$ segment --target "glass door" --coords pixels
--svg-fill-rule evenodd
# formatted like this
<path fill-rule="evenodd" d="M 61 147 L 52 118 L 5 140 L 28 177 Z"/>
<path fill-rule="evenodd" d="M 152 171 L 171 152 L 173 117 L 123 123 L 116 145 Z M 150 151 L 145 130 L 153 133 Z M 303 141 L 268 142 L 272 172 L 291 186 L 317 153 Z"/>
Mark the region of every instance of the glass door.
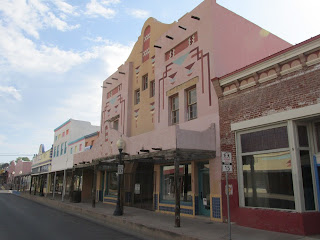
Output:
<path fill-rule="evenodd" d="M 300 164 L 302 176 L 303 188 L 304 193 L 305 209 L 306 211 L 315 210 L 315 201 L 313 181 L 313 164 L 312 151 L 310 142 L 311 139 L 309 133 L 310 132 L 309 128 L 307 124 L 299 123 L 297 124 L 298 146 L 297 157 L 300 158 Z"/>
<path fill-rule="evenodd" d="M 210 187 L 209 168 L 209 163 L 199 163 L 198 167 L 199 171 L 199 214 L 202 215 L 206 216 L 210 216 Z"/>

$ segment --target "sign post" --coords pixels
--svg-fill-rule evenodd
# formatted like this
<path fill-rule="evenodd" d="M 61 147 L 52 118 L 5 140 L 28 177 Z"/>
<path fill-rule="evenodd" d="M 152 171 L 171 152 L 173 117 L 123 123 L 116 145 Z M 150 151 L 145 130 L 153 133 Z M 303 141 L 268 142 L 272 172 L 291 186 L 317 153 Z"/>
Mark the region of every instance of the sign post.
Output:
<path fill-rule="evenodd" d="M 231 240 L 231 229 L 230 214 L 230 210 L 229 193 L 229 189 L 228 176 L 228 172 L 232 172 L 232 157 L 231 152 L 222 152 L 222 169 L 226 174 L 226 187 L 227 201 L 227 205 L 228 223 L 228 239 Z"/>

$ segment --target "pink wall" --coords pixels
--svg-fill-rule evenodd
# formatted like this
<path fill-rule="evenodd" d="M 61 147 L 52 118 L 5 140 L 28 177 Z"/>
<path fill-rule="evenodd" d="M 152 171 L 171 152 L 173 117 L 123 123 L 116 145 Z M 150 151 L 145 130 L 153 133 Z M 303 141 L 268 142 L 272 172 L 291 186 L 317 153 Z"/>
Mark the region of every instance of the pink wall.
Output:
<path fill-rule="evenodd" d="M 23 175 L 31 173 L 31 167 L 32 163 L 31 161 L 29 162 L 25 162 L 21 160 L 18 160 L 16 164 L 15 171 L 15 176 Z"/>

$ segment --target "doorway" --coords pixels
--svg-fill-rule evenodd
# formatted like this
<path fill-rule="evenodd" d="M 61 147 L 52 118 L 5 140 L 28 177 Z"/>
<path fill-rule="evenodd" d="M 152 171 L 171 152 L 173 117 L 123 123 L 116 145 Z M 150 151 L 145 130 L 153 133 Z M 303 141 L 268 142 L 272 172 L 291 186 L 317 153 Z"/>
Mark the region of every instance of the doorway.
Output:
<path fill-rule="evenodd" d="M 135 178 L 133 192 L 134 197 L 133 198 L 133 206 L 135 207 L 144 209 L 149 210 L 153 210 L 153 185 L 154 179 L 153 175 L 154 169 L 154 163 L 139 162 L 135 174 Z"/>
<path fill-rule="evenodd" d="M 205 163 L 199 163 L 198 165 L 199 173 L 198 171 L 199 185 L 199 215 L 210 216 L 210 186 L 209 167 L 209 163 L 207 162 Z"/>

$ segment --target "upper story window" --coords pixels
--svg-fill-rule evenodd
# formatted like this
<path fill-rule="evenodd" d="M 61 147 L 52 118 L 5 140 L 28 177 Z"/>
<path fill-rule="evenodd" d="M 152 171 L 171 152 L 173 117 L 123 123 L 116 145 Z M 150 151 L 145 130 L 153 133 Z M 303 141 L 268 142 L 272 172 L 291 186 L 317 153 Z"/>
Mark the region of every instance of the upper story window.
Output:
<path fill-rule="evenodd" d="M 113 129 L 118 130 L 119 126 L 119 119 L 117 119 L 113 121 Z"/>
<path fill-rule="evenodd" d="M 179 123 L 179 96 L 177 95 L 170 97 L 171 107 L 171 124 L 175 124 Z"/>
<path fill-rule="evenodd" d="M 53 157 L 57 156 L 56 155 L 56 147 L 54 147 L 54 152 Z"/>
<path fill-rule="evenodd" d="M 63 132 L 62 135 L 63 138 L 65 136 L 65 132 Z"/>
<path fill-rule="evenodd" d="M 142 91 L 148 88 L 148 74 L 147 74 L 143 76 L 142 79 Z"/>
<path fill-rule="evenodd" d="M 70 134 L 69 133 L 69 129 L 66 130 L 66 135 Z"/>
<path fill-rule="evenodd" d="M 155 95 L 155 80 L 151 81 L 150 82 L 150 97 L 156 96 Z"/>
<path fill-rule="evenodd" d="M 64 153 L 65 155 L 67 150 L 67 144 L 66 146 L 67 142 L 65 142 L 65 146 Z"/>
<path fill-rule="evenodd" d="M 134 100 L 135 104 L 139 104 L 140 102 L 140 89 L 136 89 L 138 90 L 135 90 L 135 95 L 134 93 L 135 100 L 134 98 L 135 102 Z"/>
<path fill-rule="evenodd" d="M 61 147 L 61 151 L 60 155 L 64 154 L 63 153 L 63 148 L 64 144 L 62 142 Z"/>
<path fill-rule="evenodd" d="M 151 27 L 149 26 L 147 26 L 144 32 L 143 38 L 142 55 L 142 62 L 144 62 L 148 60 L 149 59 L 150 51 L 150 43 L 151 31 Z"/>
<path fill-rule="evenodd" d="M 188 120 L 191 120 L 197 118 L 197 98 L 196 89 L 195 87 L 187 91 L 187 102 L 188 116 Z"/>
<path fill-rule="evenodd" d="M 80 144 L 79 147 L 79 151 L 82 151 L 82 144 Z"/>
<path fill-rule="evenodd" d="M 171 49 L 169 53 L 169 58 L 171 58 L 175 56 L 175 49 Z"/>
<path fill-rule="evenodd" d="M 56 155 L 58 158 L 59 154 L 59 145 L 57 145 L 57 155 Z"/>

